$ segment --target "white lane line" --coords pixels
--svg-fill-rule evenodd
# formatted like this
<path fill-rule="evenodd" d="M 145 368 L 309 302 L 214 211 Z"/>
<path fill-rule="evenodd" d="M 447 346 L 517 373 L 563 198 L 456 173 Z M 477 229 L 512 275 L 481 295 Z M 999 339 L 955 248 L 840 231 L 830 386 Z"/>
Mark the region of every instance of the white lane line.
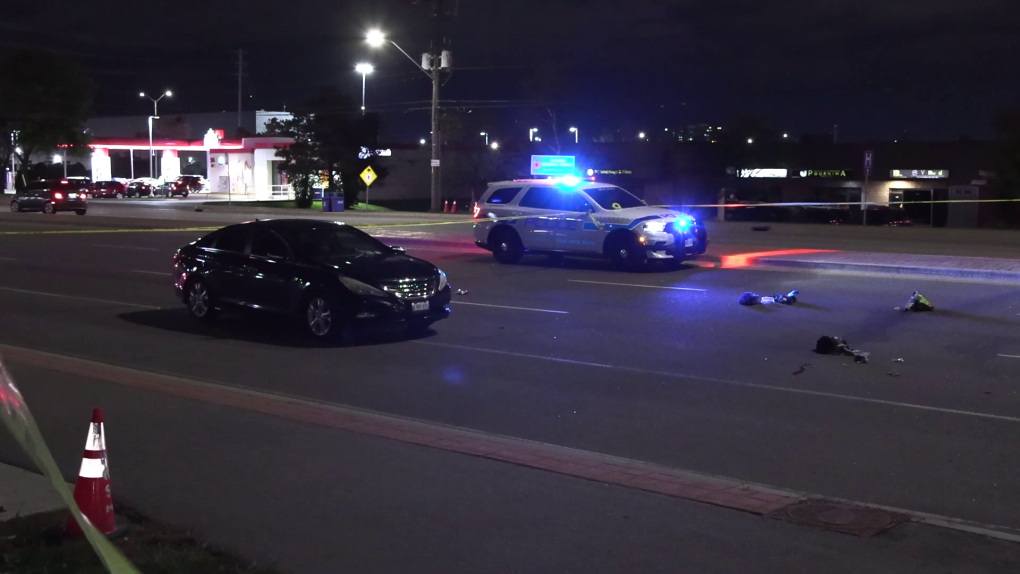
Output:
<path fill-rule="evenodd" d="M 1011 358 L 1020 359 L 1020 355 L 1015 355 L 999 354 L 998 357 Z"/>
<path fill-rule="evenodd" d="M 16 259 L 12 257 L 0 257 L 0 260 L 5 261 L 16 261 Z"/>
<path fill-rule="evenodd" d="M 162 276 L 172 276 L 172 273 L 155 271 L 139 270 L 131 270 L 135 273 L 148 274 Z"/>
<path fill-rule="evenodd" d="M 706 292 L 706 289 L 680 287 L 664 286 L 658 286 L 639 284 L 618 283 L 568 279 L 567 282 L 605 285 L 634 287 L 683 291 Z"/>
<path fill-rule="evenodd" d="M 460 301 L 451 301 L 451 304 L 487 307 L 512 310 L 517 310 L 548 313 L 557 314 L 569 314 L 569 312 L 565 311 L 541 309 L 506 306 L 486 304 L 462 302 Z"/>
<path fill-rule="evenodd" d="M 494 354 L 599 368 L 649 375 L 691 380 L 740 387 L 782 392 L 812 396 L 928 411 L 1019 423 L 1020 417 L 1015 417 L 908 403 L 801 389 L 744 382 L 651 370 L 538 355 L 451 344 L 422 341 L 410 341 L 415 344 L 482 352 Z"/>
<path fill-rule="evenodd" d="M 0 287 L 0 290 L 11 292 L 33 295 L 84 301 L 107 304 L 140 308 L 149 309 L 159 309 L 159 307 L 125 302 L 100 299 L 43 292 L 31 290 L 27 290 L 5 287 Z"/>
<path fill-rule="evenodd" d="M 144 247 L 124 245 L 104 244 L 93 244 L 93 246 L 97 247 L 112 248 L 129 249 L 149 251 L 158 251 L 158 248 Z"/>

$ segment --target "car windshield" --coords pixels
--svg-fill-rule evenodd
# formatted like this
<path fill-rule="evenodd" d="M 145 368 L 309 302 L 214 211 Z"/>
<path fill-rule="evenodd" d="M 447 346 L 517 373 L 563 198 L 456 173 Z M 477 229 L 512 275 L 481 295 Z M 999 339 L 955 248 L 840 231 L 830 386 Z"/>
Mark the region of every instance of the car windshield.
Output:
<path fill-rule="evenodd" d="M 351 227 L 339 225 L 304 228 L 290 230 L 287 235 L 297 253 L 306 258 L 326 263 L 338 263 L 357 259 L 377 256 L 390 253 L 390 249 L 380 242 L 365 233 Z"/>
<path fill-rule="evenodd" d="M 620 209 L 646 206 L 645 202 L 639 199 L 620 187 L 604 187 L 602 188 L 593 188 L 584 190 L 596 203 L 604 209 Z"/>

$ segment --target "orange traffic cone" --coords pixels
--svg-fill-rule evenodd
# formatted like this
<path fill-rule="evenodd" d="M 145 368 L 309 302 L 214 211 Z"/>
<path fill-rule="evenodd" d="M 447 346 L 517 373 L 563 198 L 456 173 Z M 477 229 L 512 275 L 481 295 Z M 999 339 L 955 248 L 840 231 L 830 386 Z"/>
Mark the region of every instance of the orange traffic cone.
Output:
<path fill-rule="evenodd" d="M 116 530 L 106 450 L 102 408 L 95 408 L 93 413 L 78 479 L 75 484 L 74 497 L 76 503 L 86 518 L 103 534 L 110 534 Z M 72 516 L 68 521 L 66 527 L 67 532 L 72 535 L 82 535 L 82 530 Z"/>
<path fill-rule="evenodd" d="M 450 209 L 449 208 L 449 200 L 445 200 L 447 201 L 444 201 L 444 208 L 443 212 L 445 213 L 449 213 Z"/>
<path fill-rule="evenodd" d="M 457 202 L 453 200 L 451 210 L 450 212 L 454 214 L 457 213 Z"/>

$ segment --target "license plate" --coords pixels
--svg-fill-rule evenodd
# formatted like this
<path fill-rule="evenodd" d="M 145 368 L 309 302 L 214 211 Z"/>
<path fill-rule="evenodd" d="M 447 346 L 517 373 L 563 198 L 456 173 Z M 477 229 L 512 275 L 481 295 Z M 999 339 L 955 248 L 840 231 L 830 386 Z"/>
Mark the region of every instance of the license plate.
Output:
<path fill-rule="evenodd" d="M 693 247 L 694 245 L 694 239 L 692 238 L 687 238 L 685 241 L 685 247 Z"/>
<path fill-rule="evenodd" d="M 69 193 L 68 195 L 69 199 L 75 199 L 78 197 L 76 193 Z"/>
<path fill-rule="evenodd" d="M 413 312 L 421 312 L 428 311 L 429 307 L 429 304 L 426 300 L 421 302 L 411 302 L 411 308 Z"/>

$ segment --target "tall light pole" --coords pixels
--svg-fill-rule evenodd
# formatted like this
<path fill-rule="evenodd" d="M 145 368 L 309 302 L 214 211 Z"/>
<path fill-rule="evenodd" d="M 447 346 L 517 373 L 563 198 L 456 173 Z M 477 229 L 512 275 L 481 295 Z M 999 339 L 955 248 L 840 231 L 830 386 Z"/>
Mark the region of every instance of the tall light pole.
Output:
<path fill-rule="evenodd" d="M 366 79 L 367 75 L 373 72 L 374 68 L 371 64 L 365 63 L 360 63 L 355 66 L 355 71 L 361 74 L 363 79 L 362 86 L 362 100 L 361 109 L 363 116 L 366 110 L 365 98 L 366 90 Z"/>
<path fill-rule="evenodd" d="M 148 118 L 149 140 L 149 149 L 150 153 L 149 158 L 149 169 L 150 177 L 154 177 L 154 161 L 153 138 L 153 119 L 159 119 L 158 112 L 158 102 L 165 97 L 172 97 L 172 92 L 168 89 L 157 98 L 148 95 L 144 92 L 140 92 L 138 96 L 148 98 L 153 102 L 154 108 L 154 114 Z"/>
<path fill-rule="evenodd" d="M 579 143 L 579 132 L 578 128 L 574 127 L 570 127 L 569 130 L 570 132 L 574 133 L 575 137 L 575 144 Z"/>
<path fill-rule="evenodd" d="M 538 128 L 530 128 L 529 131 L 529 141 L 535 141 L 535 132 L 536 134 L 538 132 Z"/>
<path fill-rule="evenodd" d="M 480 132 L 480 134 L 479 135 L 484 137 L 485 139 L 485 145 L 488 146 L 489 144 L 489 134 L 486 132 Z"/>
<path fill-rule="evenodd" d="M 443 0 L 433 0 L 434 4 L 433 12 L 435 21 L 434 34 L 431 50 L 423 60 L 423 64 L 428 64 L 428 69 L 421 65 L 397 44 L 388 38 L 378 29 L 368 30 L 365 41 L 372 47 L 379 48 L 384 46 L 387 42 L 407 57 L 418 68 L 429 77 L 432 83 L 431 122 L 431 143 L 432 147 L 431 160 L 431 211 L 437 212 L 442 210 L 441 171 L 440 165 L 442 137 L 440 133 L 439 118 L 439 94 L 441 69 L 450 67 L 448 63 L 444 64 L 450 54 L 442 49 L 443 42 L 442 25 L 445 15 L 443 7 Z"/>

